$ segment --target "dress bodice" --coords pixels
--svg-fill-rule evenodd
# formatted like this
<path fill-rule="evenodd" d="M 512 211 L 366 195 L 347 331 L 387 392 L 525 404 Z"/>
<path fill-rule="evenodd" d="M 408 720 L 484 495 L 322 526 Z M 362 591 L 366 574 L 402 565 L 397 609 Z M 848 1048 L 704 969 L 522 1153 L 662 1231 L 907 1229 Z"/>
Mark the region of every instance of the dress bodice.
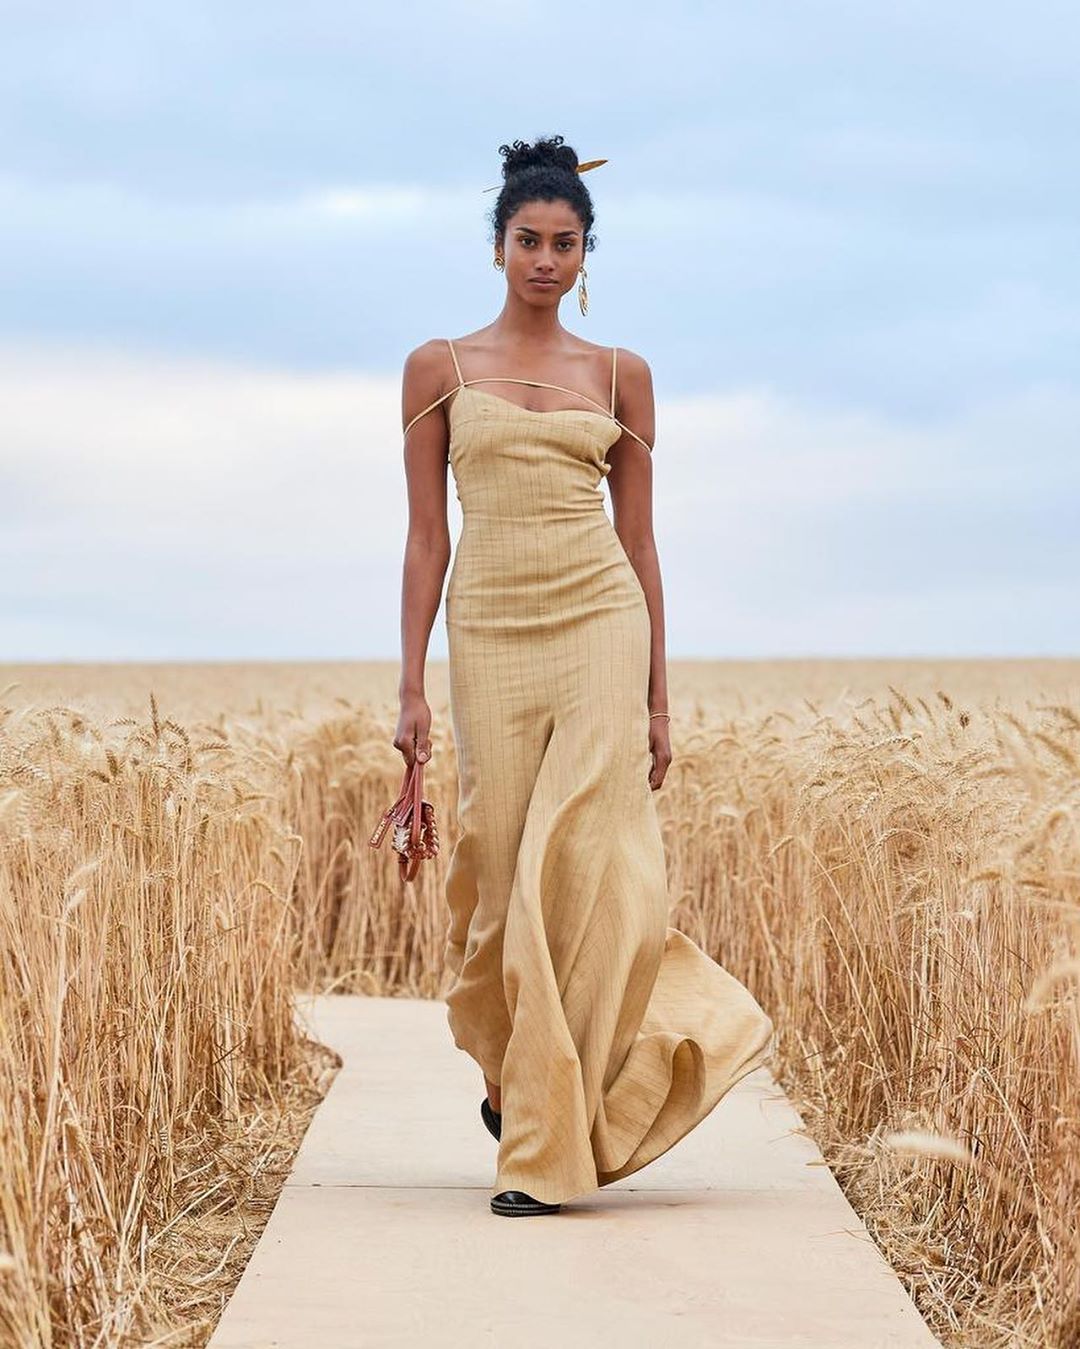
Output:
<path fill-rule="evenodd" d="M 606 410 L 592 397 L 556 384 L 507 376 L 490 376 L 464 380 L 456 351 L 451 340 L 446 339 L 453 362 L 458 382 L 410 419 L 404 430 L 405 436 L 417 421 L 452 395 L 457 395 L 481 383 L 516 383 L 559 390 L 581 401 L 593 404 L 596 411 L 580 407 L 540 410 L 527 408 L 507 398 L 484 392 L 483 396 L 504 404 L 509 408 L 527 416 L 555 418 L 567 414 L 600 418 L 618 430 L 618 434 L 613 437 L 607 448 L 624 434 L 630 436 L 651 453 L 652 447 L 639 435 L 621 422 L 615 415 L 618 347 L 612 349 L 610 407 Z M 453 407 L 460 401 L 456 396 Z"/>
<path fill-rule="evenodd" d="M 610 470 L 606 453 L 622 434 L 616 419 L 585 409 L 531 410 L 502 397 L 469 386 L 460 388 L 449 410 L 449 457 L 457 495 L 466 518 L 477 514 L 491 518 L 527 518 L 533 524 L 546 519 L 565 519 L 581 513 L 603 509 L 600 483 Z"/>

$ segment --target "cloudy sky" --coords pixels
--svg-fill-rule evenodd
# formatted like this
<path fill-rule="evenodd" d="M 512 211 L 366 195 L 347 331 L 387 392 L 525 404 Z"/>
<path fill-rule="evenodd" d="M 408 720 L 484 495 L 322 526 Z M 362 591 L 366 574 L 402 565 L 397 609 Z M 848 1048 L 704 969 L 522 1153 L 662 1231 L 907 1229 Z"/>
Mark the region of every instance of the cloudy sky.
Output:
<path fill-rule="evenodd" d="M 496 316 L 506 283 L 491 267 L 490 211 L 503 141 L 561 131 L 583 158 L 608 157 L 587 179 L 598 212 L 587 318 L 566 298 L 562 322 L 593 340 L 636 350 L 651 363 L 656 394 L 655 511 L 671 657 L 1080 655 L 1080 317 L 1077 10 L 1062 4 L 671 3 L 498 7 L 445 0 L 438 5 L 13 3 L 8 0 L 0 63 L 0 660 L 397 658 L 405 493 L 399 408 L 401 362 L 427 337 L 466 334 Z M 429 656 L 446 653 L 441 609 Z"/>

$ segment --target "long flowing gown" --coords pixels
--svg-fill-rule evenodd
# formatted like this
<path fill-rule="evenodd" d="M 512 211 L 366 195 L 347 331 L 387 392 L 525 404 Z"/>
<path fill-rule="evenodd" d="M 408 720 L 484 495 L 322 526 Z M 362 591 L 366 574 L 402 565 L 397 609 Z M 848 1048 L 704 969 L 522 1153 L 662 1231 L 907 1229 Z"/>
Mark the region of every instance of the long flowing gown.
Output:
<path fill-rule="evenodd" d="M 637 1171 L 689 1133 L 738 1080 L 766 1061 L 774 1025 L 746 987 L 668 921 L 670 908 L 662 837 L 648 773 L 650 620 L 643 589 L 602 503 L 607 452 L 627 429 L 615 417 L 617 349 L 612 353 L 611 409 L 569 389 L 564 392 L 596 406 L 533 410 L 474 386 L 489 382 L 561 387 L 497 376 L 466 382 L 450 342 L 458 383 L 449 409 L 450 461 L 463 521 L 446 594 L 451 711 L 459 774 L 458 833 L 448 866 L 445 891 L 450 917 L 445 955 L 454 980 L 445 1000 L 453 1039 L 501 1089 L 502 1128 L 493 1193 L 519 1189 L 548 1204 L 569 1200 Z"/>

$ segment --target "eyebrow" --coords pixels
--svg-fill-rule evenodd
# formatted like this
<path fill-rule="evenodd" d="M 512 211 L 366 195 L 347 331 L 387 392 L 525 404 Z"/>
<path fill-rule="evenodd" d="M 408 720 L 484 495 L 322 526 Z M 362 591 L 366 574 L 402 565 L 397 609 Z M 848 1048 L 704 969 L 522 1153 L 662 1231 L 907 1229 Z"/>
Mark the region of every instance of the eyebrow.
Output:
<path fill-rule="evenodd" d="M 540 236 L 540 232 L 527 226 L 515 226 L 516 231 Z M 555 237 L 570 236 L 576 237 L 578 231 L 571 229 L 564 230 L 555 232 Z"/>

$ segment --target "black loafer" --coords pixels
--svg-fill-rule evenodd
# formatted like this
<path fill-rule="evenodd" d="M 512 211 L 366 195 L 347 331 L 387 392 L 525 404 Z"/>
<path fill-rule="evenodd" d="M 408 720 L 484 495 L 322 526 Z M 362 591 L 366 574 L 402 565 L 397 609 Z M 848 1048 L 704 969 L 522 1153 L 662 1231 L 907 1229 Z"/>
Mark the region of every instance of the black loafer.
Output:
<path fill-rule="evenodd" d="M 560 1203 L 551 1204 L 540 1201 L 521 1191 L 511 1190 L 501 1192 L 492 1197 L 490 1204 L 492 1212 L 505 1216 L 523 1216 L 559 1212 Z"/>
<path fill-rule="evenodd" d="M 485 1096 L 481 1102 L 480 1111 L 484 1124 L 497 1140 L 501 1138 L 501 1112 L 497 1112 L 491 1107 L 489 1099 Z"/>

